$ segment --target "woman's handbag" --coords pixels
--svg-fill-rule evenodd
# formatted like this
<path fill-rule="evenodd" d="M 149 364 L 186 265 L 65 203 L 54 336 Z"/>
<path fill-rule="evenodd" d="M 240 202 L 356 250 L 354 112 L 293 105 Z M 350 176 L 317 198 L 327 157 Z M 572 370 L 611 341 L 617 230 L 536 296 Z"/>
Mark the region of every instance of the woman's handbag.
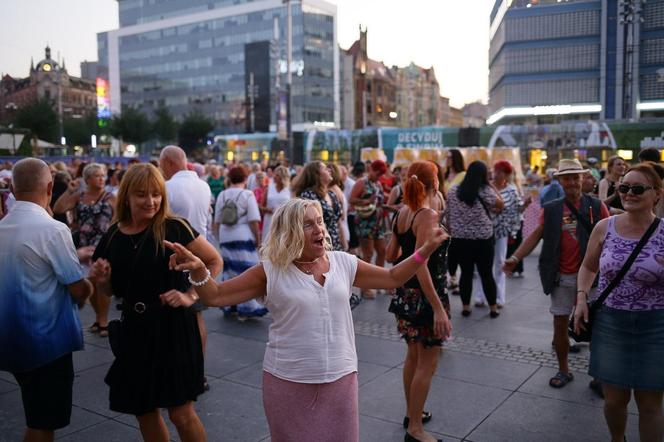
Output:
<path fill-rule="evenodd" d="M 370 205 L 359 206 L 355 206 L 355 210 L 359 217 L 363 219 L 367 219 L 373 216 L 376 212 L 377 208 L 375 204 L 368 204 Z"/>
<path fill-rule="evenodd" d="M 434 314 L 431 306 L 424 293 L 421 289 L 417 288 L 399 287 L 392 299 L 388 311 L 394 314 L 401 319 L 405 320 L 415 325 L 422 325 L 432 323 Z"/>
<path fill-rule="evenodd" d="M 113 355 L 118 359 L 120 352 L 120 338 L 122 327 L 122 321 L 119 319 L 115 319 L 108 322 L 108 334 L 109 344 L 111 348 Z"/>
<path fill-rule="evenodd" d="M 574 328 L 574 312 L 573 312 L 568 325 L 568 334 L 575 342 L 590 342 L 592 334 L 592 327 L 596 312 L 597 312 L 611 292 L 615 289 L 622 280 L 638 256 L 640 252 L 659 225 L 660 217 L 655 219 L 644 234 L 635 248 L 629 256 L 617 274 L 596 300 L 592 301 L 588 301 L 588 321 L 584 323 L 585 329 L 576 334 Z"/>

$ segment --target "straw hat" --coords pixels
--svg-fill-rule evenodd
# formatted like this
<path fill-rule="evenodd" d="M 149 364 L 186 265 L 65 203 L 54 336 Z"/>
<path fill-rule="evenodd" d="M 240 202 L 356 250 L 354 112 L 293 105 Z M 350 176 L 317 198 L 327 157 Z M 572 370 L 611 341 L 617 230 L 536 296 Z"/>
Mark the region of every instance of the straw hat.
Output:
<path fill-rule="evenodd" d="M 584 169 L 580 162 L 575 159 L 563 159 L 559 161 L 558 169 L 556 173 L 554 173 L 554 176 L 558 176 L 572 174 L 581 174 L 589 172 L 589 169 Z"/>

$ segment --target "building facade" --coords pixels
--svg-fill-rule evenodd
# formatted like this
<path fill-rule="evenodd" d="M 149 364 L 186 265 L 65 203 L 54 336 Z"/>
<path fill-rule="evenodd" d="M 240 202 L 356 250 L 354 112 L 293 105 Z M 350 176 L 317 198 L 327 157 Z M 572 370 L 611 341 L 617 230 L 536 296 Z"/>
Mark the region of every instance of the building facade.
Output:
<path fill-rule="evenodd" d="M 397 119 L 399 127 L 418 127 L 434 125 L 440 125 L 444 123 L 444 113 L 441 105 L 439 84 L 436 78 L 433 67 L 427 69 L 412 63 L 408 66 L 401 68 L 394 66 L 393 71 L 397 85 Z"/>
<path fill-rule="evenodd" d="M 52 58 L 50 47 L 46 46 L 44 58 L 35 65 L 31 62 L 28 78 L 16 78 L 6 75 L 0 80 L 0 119 L 4 120 L 8 113 L 15 112 L 23 107 L 41 99 L 49 100 L 61 119 L 80 118 L 96 111 L 96 93 L 95 82 L 71 76 L 67 72 L 63 59 L 62 65 Z"/>
<path fill-rule="evenodd" d="M 198 111 L 213 119 L 218 133 L 244 132 L 247 128 L 248 104 L 270 109 L 272 128 L 277 125 L 276 104 L 278 91 L 285 88 L 288 69 L 292 74 L 292 119 L 294 130 L 306 123 L 321 122 L 338 125 L 338 48 L 336 44 L 336 6 L 321 0 L 306 0 L 292 3 L 292 63 L 287 67 L 287 9 L 282 0 L 173 0 L 168 2 L 147 0 L 126 0 L 119 3 L 120 29 L 98 34 L 98 55 L 100 64 L 108 67 L 112 113 L 120 112 L 123 106 L 130 106 L 149 113 L 164 105 L 178 118 L 192 111 Z M 247 64 L 245 60 L 246 45 L 259 42 L 269 42 L 270 87 L 268 91 L 254 87 L 248 92 L 246 77 Z M 264 66 L 266 60 L 255 60 Z"/>
<path fill-rule="evenodd" d="M 368 127 L 418 127 L 436 125 L 450 125 L 452 114 L 448 99 L 440 96 L 440 88 L 433 68 L 424 68 L 412 63 L 405 67 L 388 67 L 382 62 L 369 58 L 367 47 L 367 29 L 360 27 L 360 36 L 349 49 L 340 51 L 341 107 L 342 129 L 360 129 Z"/>
<path fill-rule="evenodd" d="M 496 0 L 490 17 L 489 82 L 489 124 L 501 122 L 554 123 L 567 119 L 636 119 L 642 116 L 664 116 L 657 113 L 664 110 L 664 0 L 561 0 Z"/>

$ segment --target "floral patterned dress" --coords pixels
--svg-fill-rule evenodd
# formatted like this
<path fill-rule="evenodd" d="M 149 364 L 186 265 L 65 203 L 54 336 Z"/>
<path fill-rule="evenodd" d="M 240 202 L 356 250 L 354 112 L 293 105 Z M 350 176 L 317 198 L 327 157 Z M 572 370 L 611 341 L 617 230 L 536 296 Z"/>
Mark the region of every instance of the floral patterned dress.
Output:
<path fill-rule="evenodd" d="M 430 306 L 416 276 L 415 276 L 394 292 L 389 311 L 395 314 L 398 332 L 407 343 L 421 343 L 425 348 L 437 346 L 442 346 L 442 340 L 435 337 L 433 329 L 433 314 Z M 450 303 L 446 289 L 447 285 L 447 251 L 449 244 L 449 239 L 438 247 L 430 257 L 427 265 L 435 291 L 441 302 L 449 318 L 450 314 Z M 398 260 L 400 262 L 408 258 L 415 252 L 416 238 L 412 230 L 412 225 L 420 209 L 415 214 L 409 228 L 403 233 L 398 233 L 396 228 L 398 212 L 394 223 L 394 233 L 401 248 L 402 253 Z M 408 312 L 417 312 L 417 315 L 410 313 L 407 319 L 399 313 Z"/>
<path fill-rule="evenodd" d="M 340 202 L 333 191 L 328 191 L 328 195 L 332 204 L 328 204 L 325 198 L 321 197 L 312 189 L 307 189 L 300 194 L 300 198 L 319 201 L 323 211 L 323 218 L 329 235 L 331 239 L 333 250 L 338 251 L 343 251 L 338 227 L 342 214 L 342 207 Z"/>
<path fill-rule="evenodd" d="M 363 199 L 370 199 L 376 197 L 375 203 L 376 209 L 372 215 L 366 218 L 356 216 L 356 221 L 358 228 L 358 236 L 362 239 L 383 239 L 385 236 L 385 228 L 383 220 L 383 211 L 382 207 L 384 200 L 384 196 L 382 188 L 379 182 L 373 182 L 366 177 L 364 179 L 364 191 L 360 198 Z"/>
<path fill-rule="evenodd" d="M 74 240 L 76 247 L 97 246 L 97 245 L 110 226 L 113 215 L 113 208 L 109 201 L 112 196 L 111 192 L 105 192 L 99 199 L 92 204 L 83 204 L 83 194 L 82 192 L 76 207 L 77 226 L 73 232 Z"/>

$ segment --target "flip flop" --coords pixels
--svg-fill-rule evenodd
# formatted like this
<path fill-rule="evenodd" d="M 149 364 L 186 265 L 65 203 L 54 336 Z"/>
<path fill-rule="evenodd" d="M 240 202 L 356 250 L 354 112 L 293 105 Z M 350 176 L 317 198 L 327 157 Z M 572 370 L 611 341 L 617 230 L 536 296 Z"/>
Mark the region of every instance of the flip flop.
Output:
<path fill-rule="evenodd" d="M 91 333 L 98 333 L 100 328 L 99 329 L 99 324 L 98 322 L 94 322 L 88 329 L 88 331 Z"/>
<path fill-rule="evenodd" d="M 564 373 L 559 371 L 554 377 L 549 380 L 549 385 L 554 388 L 562 388 L 566 386 L 570 382 L 574 379 L 572 373 Z"/>

